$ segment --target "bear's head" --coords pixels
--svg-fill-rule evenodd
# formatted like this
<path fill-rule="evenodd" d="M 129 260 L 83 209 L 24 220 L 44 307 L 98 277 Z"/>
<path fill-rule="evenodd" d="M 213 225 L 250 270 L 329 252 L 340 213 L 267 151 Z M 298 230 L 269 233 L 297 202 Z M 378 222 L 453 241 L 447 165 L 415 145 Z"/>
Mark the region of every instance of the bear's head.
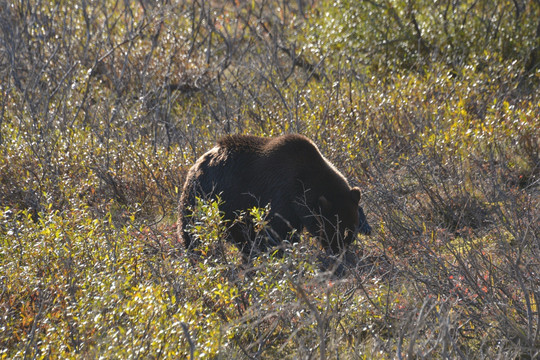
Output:
<path fill-rule="evenodd" d="M 320 237 L 325 247 L 331 249 L 336 254 L 342 251 L 345 247 L 353 242 L 358 233 L 369 235 L 371 234 L 371 228 L 368 223 L 362 208 L 359 205 L 361 194 L 359 188 L 355 187 L 345 193 L 337 194 L 330 196 L 321 195 L 318 200 L 320 212 L 320 228 L 321 230 Z"/>

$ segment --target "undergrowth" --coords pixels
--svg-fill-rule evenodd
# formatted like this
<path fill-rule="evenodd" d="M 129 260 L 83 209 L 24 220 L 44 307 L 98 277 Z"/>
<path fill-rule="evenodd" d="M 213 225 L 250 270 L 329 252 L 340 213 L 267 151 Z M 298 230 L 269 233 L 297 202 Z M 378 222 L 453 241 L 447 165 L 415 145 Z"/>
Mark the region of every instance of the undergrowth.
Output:
<path fill-rule="evenodd" d="M 0 2 L 0 358 L 210 358 L 214 359 L 303 358 L 387 359 L 392 358 L 532 359 L 540 357 L 539 194 L 540 160 L 539 92 L 540 6 L 539 1 L 295 1 L 152 1 L 124 2 L 108 1 L 41 1 Z M 187 170 L 222 134 L 235 133 L 274 136 L 294 131 L 308 136 L 363 194 L 362 205 L 375 234 L 360 238 L 338 261 L 328 255 L 305 233 L 298 244 L 283 246 L 281 253 L 263 253 L 247 262 L 223 237 L 224 224 L 215 202 L 201 202 L 195 213 L 198 220 L 190 231 L 202 242 L 197 256 L 186 254 L 176 235 L 177 204 Z M 264 240 L 266 207 L 246 210 L 258 221 L 256 229 Z"/>

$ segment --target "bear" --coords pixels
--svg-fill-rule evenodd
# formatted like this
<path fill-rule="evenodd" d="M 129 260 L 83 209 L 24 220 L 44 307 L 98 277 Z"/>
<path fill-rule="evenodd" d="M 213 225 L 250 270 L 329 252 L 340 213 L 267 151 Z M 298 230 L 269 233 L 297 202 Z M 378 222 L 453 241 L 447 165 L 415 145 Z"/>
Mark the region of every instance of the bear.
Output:
<path fill-rule="evenodd" d="M 371 228 L 360 205 L 361 193 L 358 187 L 351 187 L 345 178 L 320 152 L 316 145 L 305 136 L 298 134 L 289 134 L 276 137 L 260 137 L 248 135 L 229 135 L 218 140 L 217 145 L 199 158 L 188 172 L 179 202 L 178 213 L 178 234 L 188 252 L 197 246 L 189 231 L 190 219 L 198 198 L 209 199 L 219 198 L 219 209 L 228 225 L 226 238 L 240 249 L 245 257 L 249 258 L 255 251 L 267 251 L 269 246 L 280 245 L 283 241 L 298 242 L 298 232 L 305 230 L 318 239 L 324 249 L 333 254 L 339 254 L 360 234 L 371 235 Z M 254 231 L 245 230 L 246 225 L 234 221 L 240 213 L 254 207 L 262 207 L 269 204 L 267 242 L 255 244 Z"/>

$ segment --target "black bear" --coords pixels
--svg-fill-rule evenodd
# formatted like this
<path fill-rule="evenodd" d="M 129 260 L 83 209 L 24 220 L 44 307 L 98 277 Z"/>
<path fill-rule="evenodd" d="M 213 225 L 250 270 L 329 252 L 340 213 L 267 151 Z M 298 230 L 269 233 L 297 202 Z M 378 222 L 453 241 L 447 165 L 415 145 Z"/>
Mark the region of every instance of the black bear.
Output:
<path fill-rule="evenodd" d="M 197 198 L 211 199 L 220 196 L 220 209 L 223 213 L 224 220 L 228 222 L 228 237 L 235 242 L 245 256 L 249 256 L 254 246 L 253 233 L 234 220 L 240 212 L 255 207 L 262 207 L 269 204 L 269 230 L 270 244 L 278 244 L 285 240 L 296 241 L 297 233 L 304 228 L 319 239 L 324 248 L 337 254 L 355 239 L 357 232 L 368 235 L 372 232 L 363 211 L 359 204 L 361 193 L 357 187 L 351 188 L 345 178 L 328 160 L 323 157 L 314 143 L 304 136 L 296 134 L 290 134 L 278 137 L 270 138 L 240 135 L 227 136 L 219 140 L 217 145 L 199 158 L 188 172 L 179 204 L 178 232 L 188 250 L 196 246 L 190 235 L 189 228 L 192 207 L 196 204 Z M 258 243 L 256 250 L 267 250 Z"/>

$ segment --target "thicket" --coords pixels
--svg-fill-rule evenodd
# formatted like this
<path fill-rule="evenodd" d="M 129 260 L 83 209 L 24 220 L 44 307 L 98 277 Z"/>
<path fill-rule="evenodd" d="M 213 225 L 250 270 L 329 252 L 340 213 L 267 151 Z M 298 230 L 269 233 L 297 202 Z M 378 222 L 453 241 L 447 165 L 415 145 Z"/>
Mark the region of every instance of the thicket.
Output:
<path fill-rule="evenodd" d="M 540 7 L 539 0 L 422 0 L 174 1 L 98 1 L 0 0 L 0 358 L 366 358 L 534 359 L 540 357 L 540 248 L 539 155 Z M 184 254 L 175 229 L 177 202 L 188 167 L 224 133 L 245 133 L 270 136 L 296 131 L 313 139 L 325 155 L 363 191 L 362 203 L 375 234 L 359 238 L 338 268 L 308 235 L 278 258 L 265 253 L 248 264 L 222 238 L 224 224 L 215 203 L 201 203 L 196 210 L 198 224 L 193 229 L 204 245 L 204 256 L 193 262 Z M 250 210 L 262 235 L 267 212 L 264 208 Z"/>

